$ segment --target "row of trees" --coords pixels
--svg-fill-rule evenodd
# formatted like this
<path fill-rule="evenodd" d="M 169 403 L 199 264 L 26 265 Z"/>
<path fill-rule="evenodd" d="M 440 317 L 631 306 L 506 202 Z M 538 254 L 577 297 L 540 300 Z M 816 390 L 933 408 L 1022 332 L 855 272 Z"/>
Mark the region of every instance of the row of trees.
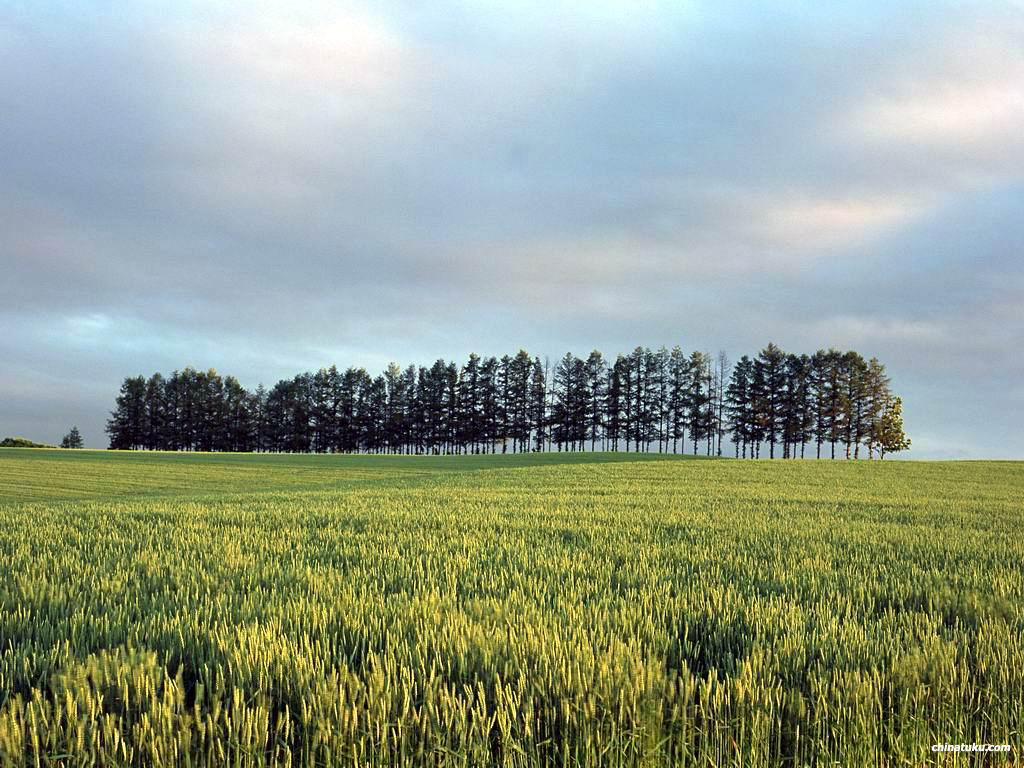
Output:
<path fill-rule="evenodd" d="M 815 456 L 873 457 L 910 447 L 902 431 L 901 401 L 893 395 L 882 364 L 853 352 L 820 351 L 811 356 L 787 354 L 771 343 L 754 358 L 744 356 L 732 367 L 725 355 L 639 347 L 609 363 L 597 350 L 584 359 L 568 353 L 553 365 L 523 351 L 500 358 L 471 355 L 464 364 L 439 360 L 429 367 L 391 365 L 376 378 L 362 368 L 325 368 L 249 392 L 233 377 L 186 368 L 165 377 L 158 374 L 125 378 L 107 426 L 111 448 L 197 451 L 349 452 L 433 454 L 595 450 L 722 454 L 723 442 L 732 444 L 736 457 L 804 457 L 811 445 Z"/>

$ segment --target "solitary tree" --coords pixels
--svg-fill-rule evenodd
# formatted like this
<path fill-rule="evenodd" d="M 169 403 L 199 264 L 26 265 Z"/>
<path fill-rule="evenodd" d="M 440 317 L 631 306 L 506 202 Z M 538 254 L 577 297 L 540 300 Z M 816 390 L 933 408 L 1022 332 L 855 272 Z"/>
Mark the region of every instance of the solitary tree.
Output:
<path fill-rule="evenodd" d="M 80 449 L 84 447 L 83 440 L 77 426 L 73 426 L 70 430 L 63 438 L 61 444 L 61 448 L 76 449 Z"/>

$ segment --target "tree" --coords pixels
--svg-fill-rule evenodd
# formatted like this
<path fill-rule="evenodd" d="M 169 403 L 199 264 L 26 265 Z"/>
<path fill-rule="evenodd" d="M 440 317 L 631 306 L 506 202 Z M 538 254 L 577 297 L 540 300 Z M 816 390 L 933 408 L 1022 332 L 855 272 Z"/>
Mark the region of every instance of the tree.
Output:
<path fill-rule="evenodd" d="M 63 437 L 61 444 L 61 448 L 72 449 L 80 449 L 84 447 L 84 443 L 80 433 L 76 425 L 71 427 L 70 431 Z"/>
<path fill-rule="evenodd" d="M 712 397 L 708 385 L 711 363 L 709 356 L 699 351 L 694 351 L 689 358 L 687 366 L 687 390 L 686 401 L 688 408 L 688 426 L 693 448 L 693 455 L 697 455 L 698 443 L 709 438 L 714 425 L 708 417 L 712 413 L 711 404 Z"/>
<path fill-rule="evenodd" d="M 815 368 L 814 378 L 816 417 L 815 435 L 818 446 L 818 458 L 820 458 L 820 449 L 823 442 L 831 443 L 831 458 L 835 460 L 836 444 L 844 433 L 844 416 L 843 355 L 837 350 L 831 348 L 827 351 L 819 351 L 811 361 Z"/>
<path fill-rule="evenodd" d="M 253 450 L 259 452 L 269 450 L 267 438 L 268 434 L 267 413 L 266 409 L 267 399 L 267 392 L 261 382 L 249 399 L 249 406 L 251 423 L 253 431 Z"/>
<path fill-rule="evenodd" d="M 845 388 L 842 400 L 843 408 L 843 435 L 845 446 L 846 458 L 859 458 L 859 446 L 866 434 L 867 423 L 865 414 L 867 401 L 866 392 L 866 383 L 868 367 L 862 356 L 853 351 L 848 351 L 842 358 L 843 383 Z"/>
<path fill-rule="evenodd" d="M 816 458 L 821 460 L 821 451 L 822 445 L 828 438 L 828 430 L 827 423 L 829 407 L 828 386 L 828 353 L 820 349 L 811 357 L 809 382 L 810 386 L 809 398 L 811 403 L 813 426 L 812 424 L 813 437 L 816 447 Z"/>
<path fill-rule="evenodd" d="M 880 423 L 888 402 L 891 398 L 890 381 L 883 366 L 875 357 L 868 361 L 864 387 L 864 394 L 865 402 L 862 410 L 865 423 L 863 436 L 869 452 L 869 458 L 873 458 L 875 440 L 881 429 Z"/>
<path fill-rule="evenodd" d="M 633 366 L 631 362 L 632 356 L 619 355 L 614 365 L 614 373 L 617 383 L 618 400 L 621 408 L 617 426 L 616 435 L 621 435 L 625 445 L 625 451 L 629 453 L 633 432 L 634 416 L 633 399 L 635 384 Z"/>
<path fill-rule="evenodd" d="M 786 380 L 785 355 L 781 349 L 770 342 L 759 354 L 754 363 L 754 390 L 756 419 L 765 439 L 769 444 L 769 457 L 773 459 L 775 455 L 775 446 L 779 441 L 783 425 L 783 408 Z"/>
<path fill-rule="evenodd" d="M 804 457 L 804 447 L 810 438 L 813 424 L 810 381 L 811 377 L 811 359 L 806 355 L 788 354 L 785 361 L 785 387 L 782 408 L 782 420 L 783 454 L 784 458 L 796 458 L 796 446 L 800 445 L 800 458 Z"/>
<path fill-rule="evenodd" d="M 512 439 L 513 452 L 526 452 L 529 448 L 532 421 L 531 416 L 531 384 L 532 362 L 527 351 L 520 349 L 517 354 L 508 360 L 506 377 L 507 385 L 507 395 L 506 412 L 508 436 Z"/>
<path fill-rule="evenodd" d="M 571 353 L 566 353 L 555 369 L 553 382 L 554 388 L 554 402 L 551 415 L 552 427 L 552 436 L 559 450 L 576 450 L 577 441 L 586 440 L 586 422 L 585 418 L 587 398 L 585 362 Z"/>
<path fill-rule="evenodd" d="M 715 433 L 717 441 L 716 455 L 720 457 L 722 453 L 722 442 L 725 432 L 726 379 L 728 375 L 730 364 L 727 354 L 724 350 L 720 350 L 717 359 L 717 366 L 715 372 L 715 400 L 716 404 L 715 425 Z"/>
<path fill-rule="evenodd" d="M 331 374 L 326 368 L 322 368 L 313 375 L 311 382 L 311 400 L 310 407 L 312 424 L 313 448 L 314 452 L 323 453 L 329 451 L 336 426 L 336 416 L 332 408 L 331 391 Z"/>
<path fill-rule="evenodd" d="M 255 428 L 251 398 L 235 377 L 227 375 L 224 380 L 223 394 L 224 400 L 224 433 L 222 445 L 224 450 L 241 452 L 251 451 L 254 443 Z"/>
<path fill-rule="evenodd" d="M 672 441 L 672 447 L 673 453 L 678 453 L 679 442 L 683 440 L 683 449 L 685 453 L 685 444 L 687 424 L 689 363 L 685 354 L 677 344 L 672 350 L 669 357 L 667 378 L 669 382 L 668 394 L 670 418 L 669 435 Z"/>
<path fill-rule="evenodd" d="M 627 432 L 631 429 L 634 448 L 638 452 L 648 450 L 656 421 L 655 396 L 657 389 L 657 357 L 650 349 L 638 346 L 628 358 L 632 375 L 630 397 L 626 401 L 627 417 Z M 627 451 L 629 440 L 627 433 Z"/>
<path fill-rule="evenodd" d="M 530 418 L 534 439 L 534 450 L 541 453 L 545 448 L 548 422 L 547 405 L 547 376 L 546 369 L 538 356 L 533 359 L 530 386 Z"/>
<path fill-rule="evenodd" d="M 401 368 L 396 362 L 390 362 L 384 373 L 386 393 L 386 403 L 383 428 L 385 449 L 388 453 L 398 453 L 402 451 L 405 438 L 405 417 L 407 406 L 407 396 L 406 381 Z"/>
<path fill-rule="evenodd" d="M 167 416 L 166 410 L 165 393 L 166 386 L 162 375 L 158 372 L 148 379 L 144 396 L 144 411 L 143 438 L 144 446 L 150 450 L 158 450 L 166 447 L 167 437 L 165 433 Z"/>
<path fill-rule="evenodd" d="M 753 393 L 753 383 L 754 363 L 747 355 L 743 355 L 734 367 L 726 393 L 727 411 L 730 427 L 730 436 L 733 442 L 737 457 L 747 458 L 748 445 L 752 459 L 754 455 L 752 442 L 755 435 L 755 423 Z"/>
<path fill-rule="evenodd" d="M 115 404 L 115 410 L 111 412 L 111 417 L 108 421 L 105 430 L 110 437 L 109 449 L 120 450 L 135 450 L 144 446 L 145 380 L 142 375 L 135 377 L 127 377 L 123 382 Z"/>
<path fill-rule="evenodd" d="M 902 414 L 902 400 L 897 396 L 890 396 L 887 400 L 876 430 L 871 439 L 874 447 L 878 449 L 880 460 L 888 453 L 893 453 L 909 449 L 911 445 L 911 441 L 904 433 Z"/>
<path fill-rule="evenodd" d="M 499 361 L 493 356 L 482 360 L 480 367 L 480 391 L 481 425 L 480 438 L 483 445 L 483 453 L 495 453 L 496 445 L 503 428 L 501 422 L 501 392 L 499 384 Z"/>
<path fill-rule="evenodd" d="M 622 378 L 625 365 L 624 359 L 620 354 L 609 370 L 607 376 L 607 383 L 605 389 L 605 396 L 603 401 L 605 438 L 611 451 L 617 452 L 619 448 L 619 442 L 623 435 L 623 401 Z"/>
<path fill-rule="evenodd" d="M 597 441 L 602 435 L 602 430 L 604 426 L 604 412 L 603 403 L 607 381 L 607 366 L 601 353 L 595 349 L 590 354 L 586 362 L 586 377 L 587 411 L 591 451 L 596 450 Z"/>
<path fill-rule="evenodd" d="M 652 432 L 651 436 L 657 440 L 659 454 L 667 451 L 670 432 L 671 405 L 670 390 L 671 384 L 669 366 L 670 354 L 667 348 L 663 346 L 648 357 L 649 390 L 651 403 L 650 410 L 651 414 Z"/>

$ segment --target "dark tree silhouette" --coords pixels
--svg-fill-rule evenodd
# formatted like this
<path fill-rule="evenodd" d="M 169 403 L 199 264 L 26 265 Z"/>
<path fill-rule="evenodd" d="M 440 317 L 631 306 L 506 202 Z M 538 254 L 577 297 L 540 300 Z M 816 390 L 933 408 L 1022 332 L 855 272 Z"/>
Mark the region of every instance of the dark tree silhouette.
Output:
<path fill-rule="evenodd" d="M 769 343 L 754 360 L 744 354 L 731 370 L 724 352 L 713 361 L 707 353 L 639 347 L 608 364 L 597 349 L 583 359 L 567 353 L 551 373 L 549 364 L 523 350 L 500 358 L 471 355 L 463 366 L 440 358 L 430 368 L 391 364 L 375 378 L 362 368 L 324 368 L 248 392 L 235 377 L 187 367 L 168 376 L 128 377 L 123 382 L 106 428 L 112 448 L 133 450 L 420 453 L 475 453 L 542 451 L 685 451 L 688 438 L 694 454 L 720 455 L 725 434 L 732 440 L 736 457 L 759 457 L 763 444 L 773 459 L 778 445 L 784 458 L 803 458 L 811 441 L 820 459 L 823 444 L 844 446 L 846 458 L 859 459 L 862 446 L 869 458 L 907 448 L 899 402 L 881 363 L 850 351 L 820 350 L 811 356 L 786 353 Z"/>
<path fill-rule="evenodd" d="M 80 449 L 84 447 L 84 443 L 80 433 L 76 425 L 75 424 L 63 438 L 61 444 L 61 448 L 70 449 Z"/>

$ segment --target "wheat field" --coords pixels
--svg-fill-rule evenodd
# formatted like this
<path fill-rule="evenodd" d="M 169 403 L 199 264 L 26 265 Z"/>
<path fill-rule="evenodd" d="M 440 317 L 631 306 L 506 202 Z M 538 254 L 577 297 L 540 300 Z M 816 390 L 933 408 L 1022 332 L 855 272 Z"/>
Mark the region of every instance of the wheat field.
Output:
<path fill-rule="evenodd" d="M 427 457 L 201 455 L 4 449 L 0 454 L 0 765 L 15 766 L 840 766 L 1011 765 L 1021 753 L 1024 716 L 1024 464 L 1004 462 L 746 462 L 612 454 Z M 950 742 L 1011 744 L 1009 754 L 936 754 L 930 745 Z"/>

